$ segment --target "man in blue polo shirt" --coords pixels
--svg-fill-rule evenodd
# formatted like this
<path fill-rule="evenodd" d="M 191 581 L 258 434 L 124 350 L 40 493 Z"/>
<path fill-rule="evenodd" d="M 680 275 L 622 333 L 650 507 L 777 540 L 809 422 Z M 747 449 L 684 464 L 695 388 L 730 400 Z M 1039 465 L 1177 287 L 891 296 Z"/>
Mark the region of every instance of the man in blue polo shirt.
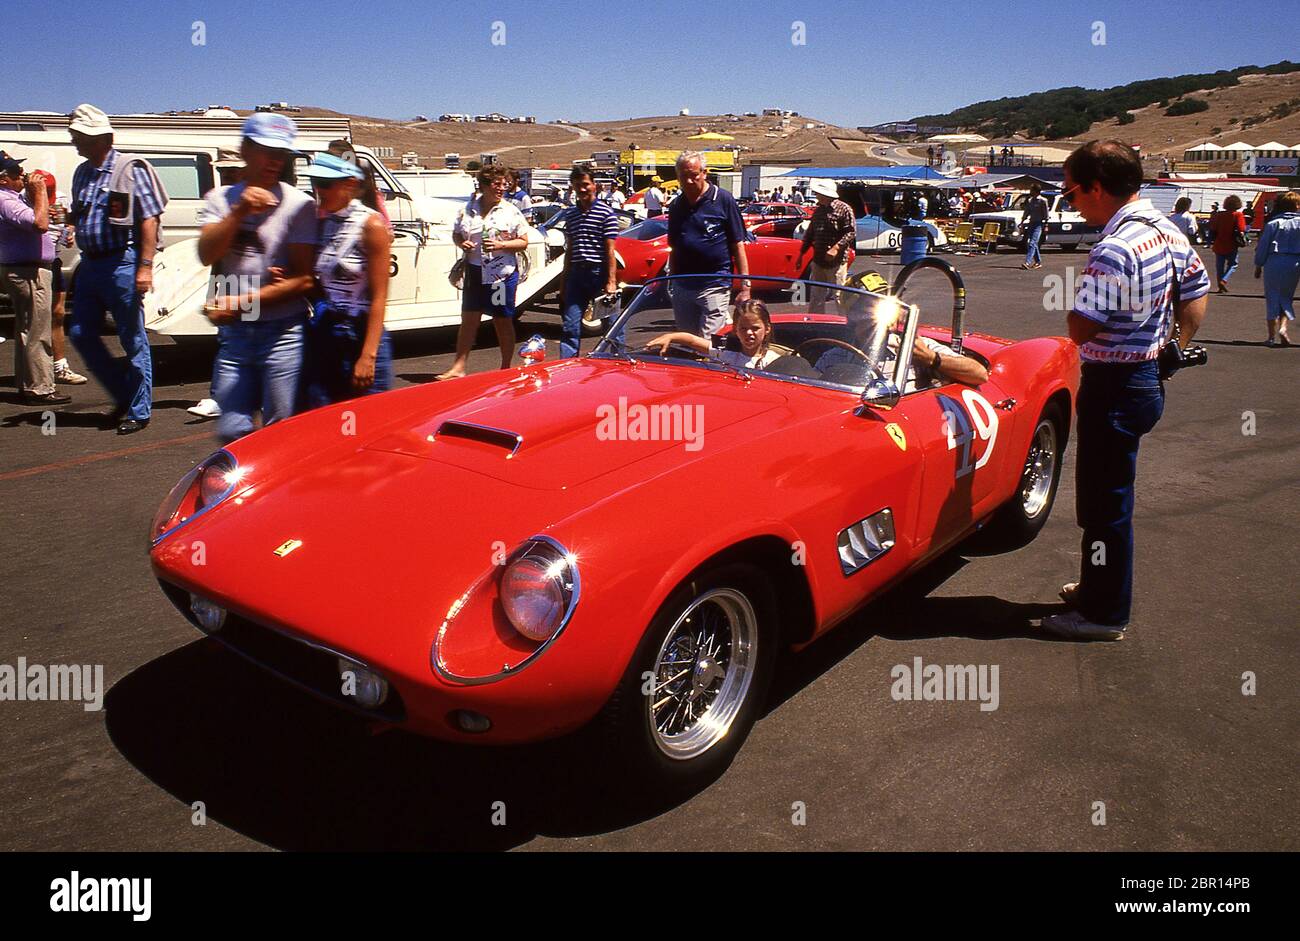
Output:
<path fill-rule="evenodd" d="M 732 260 L 734 255 L 736 275 L 747 277 L 749 270 L 744 244 L 746 233 L 739 209 L 731 194 L 708 181 L 705 157 L 698 152 L 686 151 L 678 157 L 675 167 L 682 194 L 670 205 L 668 214 L 669 270 L 670 275 L 704 274 L 718 277 L 693 279 L 670 286 L 677 329 L 704 337 L 717 333 L 725 326 L 732 283 Z M 735 298 L 736 304 L 748 300 L 750 295 L 749 281 L 739 281 Z"/>
<path fill-rule="evenodd" d="M 583 312 L 601 294 L 618 294 L 617 275 L 614 245 L 619 233 L 617 214 L 609 202 L 595 198 L 597 187 L 590 169 L 578 167 L 570 173 L 570 184 L 576 198 L 576 204 L 562 211 L 567 249 L 563 292 L 561 358 L 577 356 L 580 350 L 581 323 Z"/>
<path fill-rule="evenodd" d="M 112 417 L 119 434 L 131 434 L 146 427 L 151 418 L 152 362 L 144 324 L 143 295 L 152 289 L 152 265 L 158 245 L 159 221 L 167 198 L 148 163 L 133 160 L 118 173 L 119 162 L 130 160 L 113 149 L 113 129 L 104 111 L 85 103 L 72 112 L 69 130 L 78 154 L 87 159 L 74 172 L 69 222 L 74 226 L 81 259 L 75 282 L 69 338 L 94 376 L 110 392 L 116 404 Z M 112 313 L 127 360 L 125 370 L 117 364 L 105 346 L 99 332 L 107 311 Z"/>

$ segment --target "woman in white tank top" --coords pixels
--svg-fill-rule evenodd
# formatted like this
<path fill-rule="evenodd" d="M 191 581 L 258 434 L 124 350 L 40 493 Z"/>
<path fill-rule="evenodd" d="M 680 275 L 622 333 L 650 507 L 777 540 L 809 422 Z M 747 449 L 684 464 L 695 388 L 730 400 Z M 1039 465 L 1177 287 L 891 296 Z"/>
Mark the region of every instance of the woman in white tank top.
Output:
<path fill-rule="evenodd" d="M 323 295 L 308 329 L 304 369 L 306 406 L 313 407 L 391 389 L 391 345 L 383 324 L 388 290 L 391 235 L 380 214 L 364 206 L 357 197 L 363 173 L 354 163 L 330 154 L 318 154 L 303 174 L 311 178 L 320 213 L 315 276 Z"/>

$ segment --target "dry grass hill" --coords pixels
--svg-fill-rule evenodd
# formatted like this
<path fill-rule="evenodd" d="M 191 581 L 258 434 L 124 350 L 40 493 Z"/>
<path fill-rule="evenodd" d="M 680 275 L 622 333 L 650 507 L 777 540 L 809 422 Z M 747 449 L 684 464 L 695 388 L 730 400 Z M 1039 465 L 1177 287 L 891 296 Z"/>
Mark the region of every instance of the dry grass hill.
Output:
<path fill-rule="evenodd" d="M 829 125 L 813 117 L 790 118 L 784 125 L 778 117 L 741 117 L 735 122 L 724 115 L 639 117 L 620 121 L 586 122 L 565 125 L 416 122 L 344 114 L 320 108 L 303 108 L 303 116 L 350 116 L 355 140 L 366 146 L 390 146 L 397 155 L 415 150 L 424 166 L 439 167 L 446 152 L 460 153 L 463 162 L 485 152 L 495 152 L 505 163 L 522 166 L 567 165 L 596 151 L 623 150 L 634 144 L 642 150 L 681 150 L 713 143 L 687 140 L 703 130 L 734 136 L 734 144 L 748 149 L 741 153 L 741 162 L 796 162 L 819 165 L 879 165 L 888 162 L 867 152 L 871 141 L 856 129 Z"/>

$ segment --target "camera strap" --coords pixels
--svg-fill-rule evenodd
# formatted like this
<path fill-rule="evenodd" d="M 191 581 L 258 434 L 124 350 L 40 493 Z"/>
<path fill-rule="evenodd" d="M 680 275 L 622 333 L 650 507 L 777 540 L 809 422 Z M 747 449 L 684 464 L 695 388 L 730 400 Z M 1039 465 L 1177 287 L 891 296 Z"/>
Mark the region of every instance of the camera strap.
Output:
<path fill-rule="evenodd" d="M 1162 345 L 1176 341 L 1179 334 L 1177 319 L 1177 315 L 1181 292 L 1181 275 L 1177 267 L 1172 250 L 1169 246 L 1167 234 L 1153 221 L 1136 215 L 1130 217 L 1128 221 L 1138 222 L 1155 230 L 1169 258 L 1172 283 L 1172 303 L 1170 315 L 1170 326 L 1168 337 Z"/>

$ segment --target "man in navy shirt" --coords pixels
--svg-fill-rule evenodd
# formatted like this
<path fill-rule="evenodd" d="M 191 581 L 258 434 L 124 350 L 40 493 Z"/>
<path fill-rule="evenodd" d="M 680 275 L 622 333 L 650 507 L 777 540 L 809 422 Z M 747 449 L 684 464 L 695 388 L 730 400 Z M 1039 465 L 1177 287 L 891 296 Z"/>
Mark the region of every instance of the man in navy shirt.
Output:
<path fill-rule="evenodd" d="M 687 150 L 676 160 L 676 171 L 681 190 L 680 197 L 670 205 L 668 214 L 669 274 L 717 275 L 672 285 L 672 300 L 677 328 L 706 338 L 726 325 L 734 256 L 736 274 L 745 277 L 750 274 L 744 245 L 746 233 L 739 209 L 731 194 L 708 181 L 704 155 Z M 738 304 L 750 298 L 749 281 L 739 281 L 735 300 Z"/>

